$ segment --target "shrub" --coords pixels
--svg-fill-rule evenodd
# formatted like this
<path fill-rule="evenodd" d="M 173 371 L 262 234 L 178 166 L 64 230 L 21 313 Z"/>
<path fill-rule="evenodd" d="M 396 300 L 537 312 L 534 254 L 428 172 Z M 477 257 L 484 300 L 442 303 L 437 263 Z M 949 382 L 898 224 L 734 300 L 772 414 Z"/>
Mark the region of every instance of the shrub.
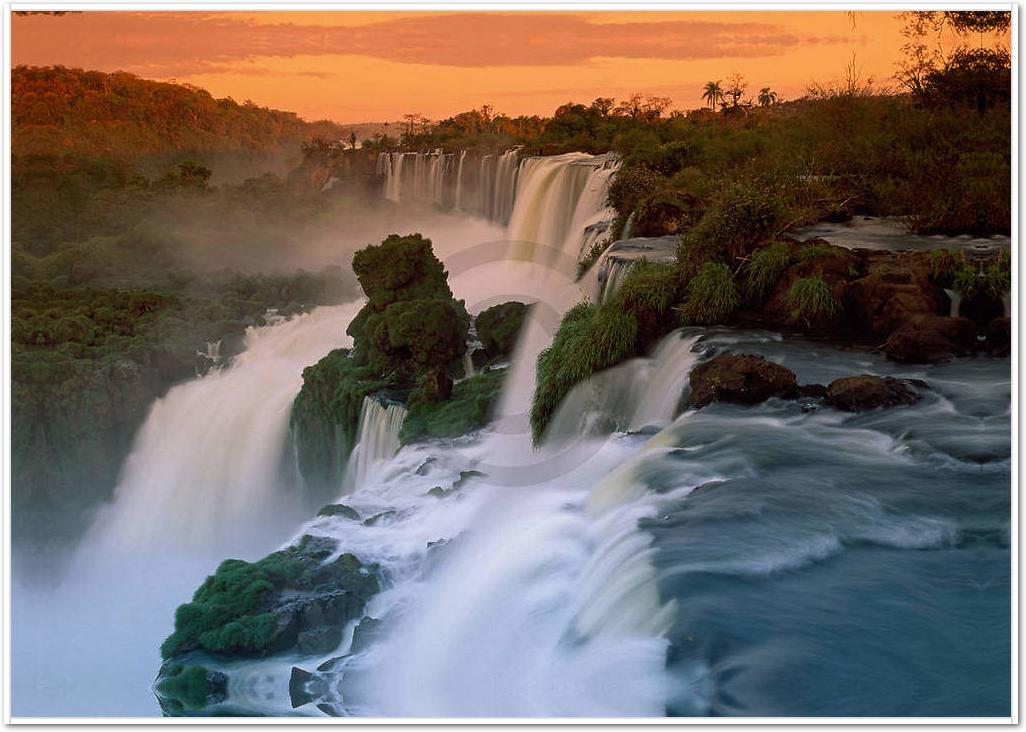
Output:
<path fill-rule="evenodd" d="M 792 260 L 790 248 L 785 242 L 777 242 L 755 251 L 745 266 L 746 278 L 745 284 L 748 297 L 753 300 L 761 300 L 767 296 L 769 292 L 790 265 Z"/>
<path fill-rule="evenodd" d="M 840 305 L 833 295 L 829 285 L 821 276 L 797 279 L 792 285 L 787 294 L 787 303 L 791 310 L 791 318 L 795 321 L 802 320 L 807 327 L 811 327 L 812 322 L 833 316 L 840 309 Z"/>
<path fill-rule="evenodd" d="M 682 316 L 686 322 L 707 325 L 726 322 L 739 305 L 739 297 L 732 272 L 727 265 L 717 262 L 705 262 L 689 283 L 687 299 L 682 309 Z"/>
<path fill-rule="evenodd" d="M 743 255 L 773 232 L 781 217 L 781 210 L 775 188 L 760 180 L 733 182 L 725 186 L 717 195 L 697 225 L 684 237 L 718 253 L 720 258 L 730 259 Z"/>
<path fill-rule="evenodd" d="M 960 270 L 965 269 L 966 265 L 964 258 L 948 249 L 935 249 L 929 253 L 930 277 L 937 285 L 943 288 L 951 288 Z"/>
<path fill-rule="evenodd" d="M 842 252 L 838 248 L 825 243 L 816 243 L 803 246 L 797 251 L 797 259 L 801 262 L 807 262 L 819 257 L 828 256 L 842 256 Z"/>

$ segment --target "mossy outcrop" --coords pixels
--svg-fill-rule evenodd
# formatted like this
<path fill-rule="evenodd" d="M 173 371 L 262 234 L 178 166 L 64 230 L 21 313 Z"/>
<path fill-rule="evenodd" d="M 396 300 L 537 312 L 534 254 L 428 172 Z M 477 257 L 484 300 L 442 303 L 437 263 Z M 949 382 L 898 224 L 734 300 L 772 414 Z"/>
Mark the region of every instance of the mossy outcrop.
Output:
<path fill-rule="evenodd" d="M 327 538 L 304 535 L 298 543 L 252 563 L 234 559 L 225 560 L 195 593 L 191 601 L 176 609 L 174 631 L 161 646 L 162 657 L 168 659 L 196 651 L 223 657 L 260 657 L 289 650 L 309 655 L 329 651 L 330 639 L 338 638 L 345 623 L 362 615 L 366 602 L 380 589 L 375 567 L 364 564 L 352 554 L 344 553 L 336 556 L 336 541 Z"/>
<path fill-rule="evenodd" d="M 478 338 L 482 345 L 482 361 L 486 363 L 509 358 L 513 352 L 528 309 L 527 304 L 516 301 L 509 301 L 491 307 L 481 312 L 475 319 L 475 326 Z"/>
<path fill-rule="evenodd" d="M 294 403 L 291 418 L 292 433 L 297 450 L 299 470 L 308 486 L 323 495 L 339 485 L 356 438 L 363 398 L 384 390 L 412 406 L 445 404 L 453 393 L 452 373 L 459 373 L 466 348 L 470 319 L 462 302 L 453 298 L 442 263 L 433 253 L 431 242 L 418 234 L 406 236 L 390 235 L 379 245 L 368 246 L 354 255 L 353 268 L 368 300 L 346 330 L 353 339 L 353 349 L 338 349 L 303 371 L 304 383 Z"/>

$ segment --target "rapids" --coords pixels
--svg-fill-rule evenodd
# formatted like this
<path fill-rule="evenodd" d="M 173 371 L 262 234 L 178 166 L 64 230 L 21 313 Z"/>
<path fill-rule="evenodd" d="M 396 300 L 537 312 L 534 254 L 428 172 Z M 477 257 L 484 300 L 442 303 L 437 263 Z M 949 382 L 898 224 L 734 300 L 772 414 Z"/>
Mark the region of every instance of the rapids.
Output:
<path fill-rule="evenodd" d="M 226 556 L 255 559 L 305 533 L 329 537 L 381 571 L 383 588 L 366 610 L 382 622 L 373 642 L 353 651 L 351 623 L 340 646 L 322 657 L 278 657 L 230 666 L 229 714 L 417 716 L 902 715 L 1006 716 L 1010 710 L 1011 377 L 1008 360 L 968 359 L 933 367 L 898 367 L 880 357 L 768 333 L 690 329 L 669 334 L 650 354 L 596 375 L 570 392 L 541 447 L 532 447 L 527 420 L 537 361 L 567 307 L 600 291 L 596 271 L 576 281 L 576 262 L 599 226 L 610 221 L 604 190 L 616 161 L 584 154 L 543 158 L 395 153 L 379 157 L 385 198 L 405 206 L 411 198 L 492 221 L 483 236 L 479 219 L 468 236 L 435 241 L 455 292 L 472 313 L 512 298 L 534 303 L 508 371 L 499 409 L 489 427 L 475 434 L 399 447 L 403 408 L 367 400 L 345 480 L 334 497 L 373 521 L 318 516 L 299 484 L 289 452 L 288 413 L 305 367 L 346 342 L 345 327 L 362 303 L 323 309 L 248 333 L 245 352 L 221 368 L 171 390 L 154 408 L 138 436 L 112 504 L 103 512 L 60 586 L 43 593 L 14 593 L 14 714 L 157 715 L 160 711 L 149 688 L 176 608 Z M 751 409 L 721 404 L 677 414 L 690 368 L 722 348 L 766 354 L 812 384 L 862 372 L 924 379 L 931 387 L 920 404 L 858 415 L 775 400 Z M 294 709 L 288 685 L 293 665 L 312 671 L 324 664 L 315 695 Z"/>

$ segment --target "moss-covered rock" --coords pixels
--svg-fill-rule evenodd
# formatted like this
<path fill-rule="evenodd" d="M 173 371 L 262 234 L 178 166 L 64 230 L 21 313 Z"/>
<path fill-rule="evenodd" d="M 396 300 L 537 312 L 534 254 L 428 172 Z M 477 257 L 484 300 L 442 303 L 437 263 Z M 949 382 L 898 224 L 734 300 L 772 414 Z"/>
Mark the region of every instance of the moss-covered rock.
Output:
<path fill-rule="evenodd" d="M 337 543 L 327 538 L 304 535 L 298 543 L 253 563 L 232 559 L 222 561 L 214 575 L 209 576 L 195 593 L 191 602 L 182 605 L 176 610 L 174 631 L 160 647 L 164 659 L 197 650 L 227 656 L 258 657 L 297 648 L 301 653 L 312 646 L 309 640 L 360 615 L 368 599 L 380 589 L 374 567 L 364 565 L 353 554 L 343 554 L 328 562 L 335 553 Z"/>
<path fill-rule="evenodd" d="M 443 404 L 452 395 L 452 373 L 460 368 L 466 348 L 470 320 L 462 301 L 453 299 L 442 264 L 433 253 L 430 241 L 417 234 L 403 237 L 391 235 L 379 245 L 367 247 L 354 255 L 353 267 L 369 301 L 348 326 L 347 332 L 353 339 L 353 349 L 338 349 L 303 371 L 303 386 L 293 405 L 291 424 L 301 474 L 308 487 L 323 496 L 338 487 L 344 475 L 346 462 L 356 440 L 363 398 L 386 389 L 415 405 Z"/>
<path fill-rule="evenodd" d="M 337 349 L 303 371 L 303 385 L 293 404 L 290 423 L 297 456 L 298 468 L 308 488 L 318 495 L 327 496 L 339 485 L 344 474 L 346 462 L 356 440 L 360 412 L 364 397 L 388 386 L 389 382 L 376 374 L 369 367 L 358 365 L 348 349 Z"/>
<path fill-rule="evenodd" d="M 528 309 L 526 304 L 514 300 L 487 308 L 476 317 L 475 324 L 478 338 L 482 345 L 487 362 L 511 357 Z"/>
<path fill-rule="evenodd" d="M 453 385 L 451 396 L 446 401 L 432 402 L 421 400 L 411 400 L 408 413 L 400 432 L 400 440 L 404 445 L 424 438 L 452 438 L 482 428 L 487 424 L 499 395 L 505 375 L 505 370 L 488 370 Z"/>
<path fill-rule="evenodd" d="M 163 667 L 154 688 L 162 705 L 169 708 L 172 713 L 180 713 L 188 711 L 198 711 L 222 702 L 228 698 L 228 678 L 224 673 L 208 669 L 201 665 L 184 665 L 180 663 L 169 663 Z"/>
<path fill-rule="evenodd" d="M 341 517 L 357 521 L 361 520 L 359 513 L 354 509 L 349 506 L 342 504 L 330 504 L 321 508 L 317 513 L 317 517 Z"/>

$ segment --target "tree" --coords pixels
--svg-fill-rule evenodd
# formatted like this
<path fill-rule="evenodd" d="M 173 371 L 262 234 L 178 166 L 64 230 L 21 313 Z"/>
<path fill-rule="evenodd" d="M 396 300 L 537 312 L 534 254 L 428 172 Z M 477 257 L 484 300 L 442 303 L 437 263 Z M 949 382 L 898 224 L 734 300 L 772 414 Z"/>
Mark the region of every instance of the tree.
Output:
<path fill-rule="evenodd" d="M 594 100 L 591 105 L 591 108 L 597 112 L 602 116 L 608 117 L 613 108 L 616 101 L 612 98 L 605 98 L 599 97 Z"/>
<path fill-rule="evenodd" d="M 658 119 L 671 103 L 669 98 L 650 96 L 646 96 L 640 93 L 634 93 L 618 105 L 615 110 L 617 116 L 628 117 L 635 121 L 650 120 Z"/>
<path fill-rule="evenodd" d="M 724 96 L 720 80 L 707 82 L 703 89 L 702 99 L 706 101 L 711 109 L 715 109 L 718 104 L 722 101 Z"/>
<path fill-rule="evenodd" d="M 772 91 L 769 87 L 764 87 L 760 89 L 758 96 L 758 102 L 760 106 L 769 106 L 778 102 L 779 98 L 776 92 Z"/>
<path fill-rule="evenodd" d="M 354 130 L 350 133 L 349 140 L 351 149 L 356 150 L 357 136 Z"/>
<path fill-rule="evenodd" d="M 742 98 L 747 87 L 747 82 L 740 73 L 735 72 L 728 80 L 728 86 L 725 92 L 725 97 L 729 97 L 730 101 L 730 106 L 735 108 L 739 106 Z"/>

